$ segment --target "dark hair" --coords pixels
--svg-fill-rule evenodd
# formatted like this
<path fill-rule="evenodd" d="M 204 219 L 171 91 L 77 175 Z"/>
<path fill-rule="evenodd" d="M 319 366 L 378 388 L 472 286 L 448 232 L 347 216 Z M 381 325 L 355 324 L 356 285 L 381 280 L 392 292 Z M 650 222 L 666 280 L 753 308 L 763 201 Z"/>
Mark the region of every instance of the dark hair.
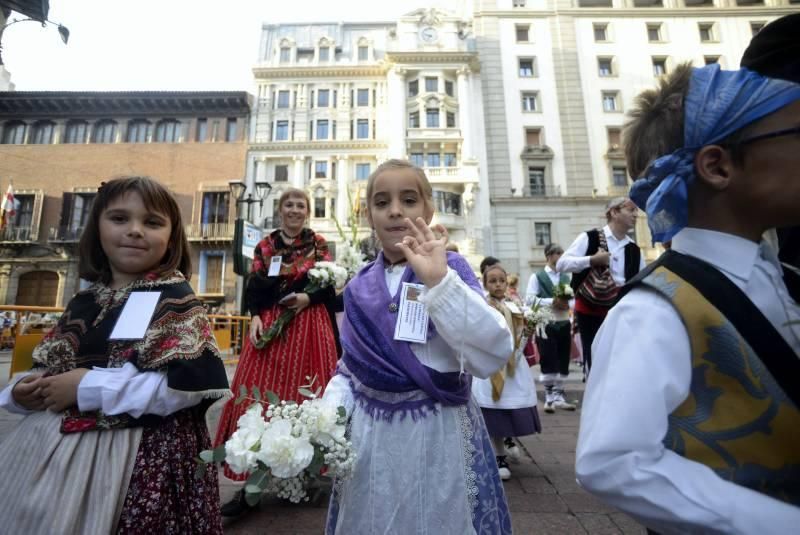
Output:
<path fill-rule="evenodd" d="M 481 262 L 479 268 L 482 275 L 487 268 L 496 264 L 500 264 L 500 260 L 492 256 L 486 256 Z"/>
<path fill-rule="evenodd" d="M 563 254 L 564 250 L 559 244 L 555 243 L 548 243 L 544 249 L 544 254 L 546 258 L 553 254 Z"/>
<path fill-rule="evenodd" d="M 135 192 L 140 195 L 147 209 L 167 216 L 171 224 L 171 233 L 166 253 L 156 271 L 160 276 L 167 275 L 178 269 L 188 280 L 191 276 L 191 259 L 180 210 L 173 196 L 168 189 L 150 177 L 120 177 L 101 184 L 93 203 L 90 215 L 79 242 L 79 261 L 78 268 L 80 277 L 91 282 L 100 281 L 107 284 L 111 281 L 111 271 L 108 259 L 100 244 L 99 221 L 102 213 L 112 201 L 129 192 Z"/>
<path fill-rule="evenodd" d="M 501 270 L 505 274 L 508 282 L 508 274 L 500 263 L 495 263 L 487 266 L 482 272 L 482 279 L 484 287 L 486 286 L 487 278 L 490 271 L 497 269 Z"/>

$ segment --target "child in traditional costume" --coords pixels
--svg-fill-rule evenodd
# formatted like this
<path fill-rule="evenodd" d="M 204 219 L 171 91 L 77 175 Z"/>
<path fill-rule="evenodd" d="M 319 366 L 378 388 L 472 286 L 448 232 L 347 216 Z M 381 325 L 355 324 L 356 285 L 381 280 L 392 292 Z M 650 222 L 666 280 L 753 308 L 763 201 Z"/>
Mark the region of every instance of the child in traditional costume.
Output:
<path fill-rule="evenodd" d="M 624 135 L 628 168 L 637 179 L 631 190 L 631 199 L 646 212 L 654 241 L 671 241 L 671 248 L 632 282 L 630 290 L 609 313 L 594 342 L 595 363 L 586 388 L 577 450 L 576 471 L 581 484 L 606 502 L 625 511 L 658 533 L 738 533 L 781 534 L 797 532 L 800 516 L 800 309 L 787 290 L 776 253 L 761 237 L 769 228 L 800 224 L 800 84 L 764 77 L 748 70 L 724 71 L 717 64 L 699 68 L 681 65 L 655 89 L 641 94 Z"/>
<path fill-rule="evenodd" d="M 367 533 L 510 534 L 511 522 L 492 447 L 477 405 L 471 397 L 471 375 L 486 378 L 506 364 L 513 347 L 511 334 L 502 316 L 486 304 L 479 284 L 467 262 L 460 255 L 445 252 L 447 233 L 443 227 L 428 228 L 433 215 L 431 186 L 422 170 L 402 160 L 391 160 L 378 167 L 367 184 L 368 218 L 384 250 L 349 283 L 345 290 L 345 316 L 341 333 L 343 357 L 323 397 L 346 407 L 352 440 L 357 458 L 351 478 L 335 482 L 326 532 L 344 534 Z M 408 327 L 427 329 L 419 343 L 399 340 Z M 408 291 L 407 282 L 421 285 L 419 294 Z M 416 309 L 408 304 L 416 298 Z M 408 318 L 413 313 L 417 324 Z"/>
<path fill-rule="evenodd" d="M 513 438 L 537 433 L 542 430 L 536 407 L 537 401 L 534 381 L 522 351 L 527 340 L 531 333 L 526 332 L 521 311 L 515 304 L 506 302 L 507 280 L 507 273 L 499 263 L 487 268 L 483 274 L 484 287 L 488 293 L 487 302 L 501 313 L 513 334 L 514 346 L 502 368 L 486 379 L 473 378 L 473 393 L 477 402 L 481 409 L 495 452 L 497 465 L 502 479 L 508 479 L 512 476 L 505 454 L 519 448 L 514 444 Z"/>
<path fill-rule="evenodd" d="M 79 276 L 95 284 L 72 298 L 56 326 L 33 351 L 34 369 L 18 376 L 0 394 L 0 407 L 27 415 L 0 445 L 0 531 L 18 534 L 93 533 L 221 533 L 217 471 L 211 467 L 197 480 L 198 454 L 211 446 L 204 415 L 210 402 L 228 392 L 228 383 L 205 310 L 189 286 L 190 258 L 179 209 L 169 190 L 149 178 L 134 177 L 113 180 L 100 186 L 80 242 Z"/>

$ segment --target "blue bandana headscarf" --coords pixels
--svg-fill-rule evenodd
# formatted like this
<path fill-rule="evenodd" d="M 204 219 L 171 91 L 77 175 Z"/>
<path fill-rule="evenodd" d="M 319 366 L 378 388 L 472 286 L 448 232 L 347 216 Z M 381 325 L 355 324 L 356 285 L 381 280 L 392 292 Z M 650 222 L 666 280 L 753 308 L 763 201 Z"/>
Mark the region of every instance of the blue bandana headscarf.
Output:
<path fill-rule="evenodd" d="M 722 71 L 716 63 L 702 68 L 693 68 L 688 93 L 684 102 L 684 146 L 672 153 L 661 157 L 652 162 L 640 179 L 635 182 L 630 191 L 630 198 L 642 209 L 646 211 L 654 243 L 667 241 L 688 224 L 688 187 L 695 179 L 694 159 L 698 150 L 704 146 L 720 142 L 738 130 L 800 99 L 800 84 L 782 80 L 767 78 L 745 68 L 735 71 Z"/>

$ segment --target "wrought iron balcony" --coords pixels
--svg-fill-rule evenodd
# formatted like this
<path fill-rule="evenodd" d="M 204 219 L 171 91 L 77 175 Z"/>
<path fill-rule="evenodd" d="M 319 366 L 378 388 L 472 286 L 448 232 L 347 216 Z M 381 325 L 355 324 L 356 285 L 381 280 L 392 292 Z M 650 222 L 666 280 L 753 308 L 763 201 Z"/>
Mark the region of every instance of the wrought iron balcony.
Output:
<path fill-rule="evenodd" d="M 229 241 L 233 240 L 234 232 L 234 224 L 228 223 L 197 223 L 186 226 L 187 239 L 191 241 Z"/>
<path fill-rule="evenodd" d="M 83 226 L 78 227 L 68 226 L 62 226 L 58 227 L 50 227 L 49 241 L 51 242 L 70 243 L 79 241 L 79 240 L 84 228 Z"/>
<path fill-rule="evenodd" d="M 16 226 L 8 225 L 0 231 L 0 242 L 7 243 L 27 243 L 33 241 L 32 237 L 33 231 L 32 226 Z"/>

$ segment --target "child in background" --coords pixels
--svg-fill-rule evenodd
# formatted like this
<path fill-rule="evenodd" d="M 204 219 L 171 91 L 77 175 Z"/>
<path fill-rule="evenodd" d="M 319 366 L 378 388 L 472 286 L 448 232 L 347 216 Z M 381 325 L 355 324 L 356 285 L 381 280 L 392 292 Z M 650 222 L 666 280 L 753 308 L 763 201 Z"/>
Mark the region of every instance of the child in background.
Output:
<path fill-rule="evenodd" d="M 514 303 L 519 307 L 523 307 L 523 301 L 521 297 L 518 292 L 519 277 L 517 274 L 511 273 L 508 277 L 507 283 L 508 287 L 506 295 L 506 299 Z"/>
<path fill-rule="evenodd" d="M 428 228 L 433 215 L 432 188 L 423 171 L 404 160 L 390 160 L 377 167 L 367 183 L 368 220 L 383 247 L 375 262 L 367 265 L 344 289 L 345 316 L 340 336 L 344 352 L 335 375 L 327 386 L 323 398 L 346 408 L 356 460 L 351 478 L 335 482 L 326 532 L 344 534 L 368 533 L 511 534 L 511 521 L 494 454 L 478 408 L 470 394 L 471 374 L 485 378 L 505 364 L 512 349 L 511 335 L 502 317 L 484 302 L 479 283 L 462 256 L 446 252 L 447 234 L 443 227 Z M 423 285 L 419 299 L 430 318 L 426 335 L 420 343 L 395 339 L 395 326 L 408 313 L 401 307 L 402 282 Z"/>
<path fill-rule="evenodd" d="M 33 351 L 34 370 L 18 375 L 0 394 L 0 408 L 27 415 L 0 445 L 0 515 L 5 533 L 46 534 L 61 533 L 221 533 L 217 471 L 210 466 L 201 479 L 195 479 L 198 453 L 211 447 L 204 414 L 211 401 L 229 392 L 227 379 L 205 311 L 187 281 L 191 270 L 189 251 L 178 206 L 169 191 L 150 178 L 133 177 L 112 180 L 100 186 L 79 245 L 79 275 L 95 284 L 73 297 L 55 327 Z M 143 315 L 151 318 L 142 337 L 110 338 L 117 322 L 128 327 Z M 149 308 L 124 309 L 131 296 L 144 300 L 154 294 L 159 297 Z"/>
<path fill-rule="evenodd" d="M 508 354 L 504 366 L 487 379 L 473 379 L 473 394 L 482 412 L 495 451 L 498 468 L 502 479 L 509 479 L 511 475 L 504 448 L 515 449 L 514 441 L 507 438 L 529 435 L 540 432 L 541 426 L 536 407 L 537 402 L 534 381 L 522 352 L 526 338 L 531 335 L 525 331 L 521 313 L 513 314 L 505 300 L 507 288 L 507 274 L 499 263 L 487 268 L 483 274 L 484 287 L 489 295 L 487 299 L 489 305 L 502 314 L 514 338 L 514 347 Z"/>

